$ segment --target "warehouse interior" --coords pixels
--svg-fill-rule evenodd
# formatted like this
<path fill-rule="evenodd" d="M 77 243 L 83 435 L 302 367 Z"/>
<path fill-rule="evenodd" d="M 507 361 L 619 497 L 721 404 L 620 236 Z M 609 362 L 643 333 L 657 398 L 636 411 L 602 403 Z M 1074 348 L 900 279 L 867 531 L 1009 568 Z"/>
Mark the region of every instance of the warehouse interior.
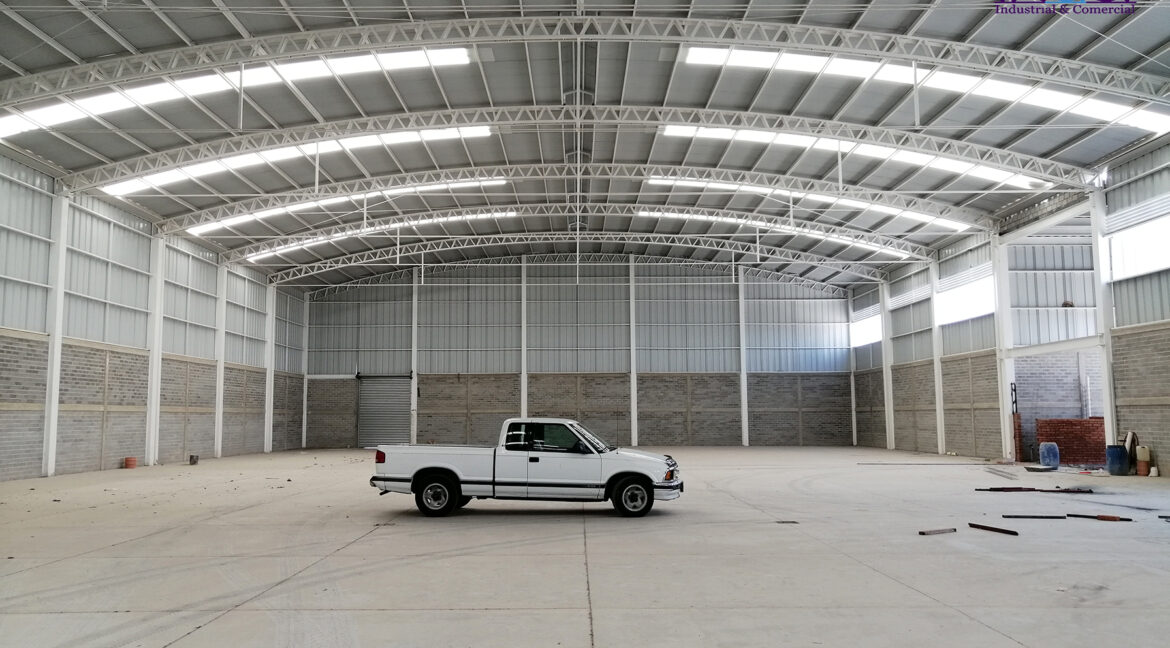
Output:
<path fill-rule="evenodd" d="M 574 418 L 611 444 L 669 450 L 700 468 L 681 501 L 662 506 L 663 532 L 551 504 L 483 504 L 445 532 L 467 539 L 480 523 L 502 546 L 516 542 L 515 533 L 582 534 L 583 545 L 535 548 L 580 552 L 589 589 L 589 540 L 664 542 L 657 532 L 686 534 L 688 498 L 705 521 L 698 542 L 674 546 L 679 560 L 727 553 L 769 560 L 779 546 L 832 562 L 842 553 L 880 573 L 883 557 L 919 551 L 918 538 L 862 548 L 864 536 L 892 525 L 873 506 L 912 523 L 947 506 L 923 492 L 938 487 L 961 511 L 983 511 L 967 491 L 1010 478 L 1048 487 L 1103 483 L 1079 474 L 1031 476 L 1040 442 L 1062 445 L 1066 464 L 1098 468 L 1127 436 L 1149 449 L 1153 474 L 1170 472 L 1170 7 L 1158 2 L 969 3 L 960 0 L 882 0 L 844 5 L 803 0 L 38 0 L 0 3 L 0 508 L 9 537 L 1 574 L 20 596 L 0 597 L 0 628 L 43 634 L 47 617 L 75 601 L 31 607 L 39 577 L 69 579 L 76 554 L 103 553 L 163 532 L 174 544 L 115 554 L 111 566 L 183 555 L 183 510 L 142 510 L 166 494 L 198 524 L 190 538 L 228 534 L 232 519 L 257 543 L 340 552 L 278 498 L 284 494 L 311 502 L 300 515 L 437 541 L 402 501 L 367 497 L 370 448 L 378 444 L 496 444 L 504 418 L 532 415 Z M 399 622 L 296 616 L 306 598 L 285 601 L 257 626 L 292 634 L 276 639 L 249 631 L 240 601 L 184 602 L 184 613 L 128 607 L 150 629 L 148 645 L 290 645 L 309 635 L 337 645 L 374 643 Z M 564 639 L 570 645 L 622 645 L 621 633 L 690 627 L 684 645 L 719 645 L 700 619 L 640 624 L 633 615 L 606 629 L 573 612 Z M 118 646 L 138 639 L 97 602 L 91 616 L 64 623 L 59 644 Z M 1042 529 L 1019 551 L 1044 564 L 1110 550 L 1119 540 L 1094 529 L 1080 549 L 1060 545 L 1062 535 Z M 1018 620 L 1002 628 L 941 594 L 924 594 L 966 624 L 993 631 L 977 645 L 1044 645 Z M 1166 606 L 1154 587 L 1122 602 L 1092 597 L 1064 606 L 1073 632 L 1106 621 L 1076 615 L 1085 600 L 1137 611 Z M 476 622 L 500 622 L 489 613 L 426 610 L 446 619 L 449 645 L 477 644 Z M 758 531 L 758 514 L 772 524 L 843 502 L 859 519 Z M 1152 516 L 1165 479 L 1120 477 L 1131 510 Z M 853 610 L 859 624 L 903 624 L 922 634 L 897 645 L 923 645 L 939 628 L 923 616 L 880 622 L 861 603 L 825 599 Z M 1124 540 L 1162 578 L 1167 524 Z M 293 562 L 267 567 L 245 604 L 310 567 Z M 762 618 L 729 622 L 744 644 L 774 642 L 779 631 Z M 842 573 L 830 580 L 841 593 L 865 585 Z M 781 616 L 812 634 L 835 625 Z M 998 543 L 965 559 L 998 561 Z M 74 552 L 56 535 L 89 536 Z M 519 627 L 519 644 L 550 645 Z M 770 597 L 784 579 L 753 583 Z M 122 531 L 104 513 L 136 519 Z"/>

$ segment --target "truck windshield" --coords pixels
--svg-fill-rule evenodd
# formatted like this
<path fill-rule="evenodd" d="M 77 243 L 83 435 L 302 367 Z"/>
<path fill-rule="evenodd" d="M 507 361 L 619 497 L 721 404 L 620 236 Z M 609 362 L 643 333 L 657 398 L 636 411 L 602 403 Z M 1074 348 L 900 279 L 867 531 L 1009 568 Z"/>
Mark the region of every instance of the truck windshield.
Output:
<path fill-rule="evenodd" d="M 604 453 L 616 449 L 616 446 L 611 446 L 607 444 L 585 428 L 579 424 L 575 423 L 571 425 L 577 433 L 599 453 Z"/>

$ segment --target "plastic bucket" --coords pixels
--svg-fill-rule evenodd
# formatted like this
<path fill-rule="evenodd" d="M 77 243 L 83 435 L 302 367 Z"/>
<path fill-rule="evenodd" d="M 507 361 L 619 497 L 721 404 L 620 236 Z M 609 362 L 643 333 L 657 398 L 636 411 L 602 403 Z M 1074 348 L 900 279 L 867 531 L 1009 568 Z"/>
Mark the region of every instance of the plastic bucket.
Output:
<path fill-rule="evenodd" d="M 123 467 L 126 469 L 131 469 L 136 468 L 137 464 L 137 457 L 125 457 L 123 461 Z"/>
<path fill-rule="evenodd" d="M 1058 467 L 1060 463 L 1059 454 L 1059 448 L 1057 443 L 1053 442 L 1042 442 L 1039 447 L 1040 461 L 1041 466 Z"/>
<path fill-rule="evenodd" d="M 1106 449 L 1106 468 L 1110 475 L 1119 476 L 1128 475 L 1129 469 L 1129 455 L 1124 445 L 1108 445 Z"/>

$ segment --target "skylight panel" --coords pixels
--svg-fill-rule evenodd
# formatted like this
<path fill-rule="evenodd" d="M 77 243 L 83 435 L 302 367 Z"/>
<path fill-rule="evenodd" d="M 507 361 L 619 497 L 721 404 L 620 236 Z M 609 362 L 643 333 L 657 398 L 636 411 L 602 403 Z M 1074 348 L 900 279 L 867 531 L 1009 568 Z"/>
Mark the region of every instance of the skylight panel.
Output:
<path fill-rule="evenodd" d="M 981 165 L 977 165 L 968 172 L 968 175 L 997 182 L 1003 182 L 1012 177 L 1012 173 L 998 169 Z"/>
<path fill-rule="evenodd" d="M 817 141 L 816 137 L 794 134 L 784 133 L 780 133 L 775 136 L 774 143 L 779 144 L 804 148 L 811 146 Z"/>
<path fill-rule="evenodd" d="M 121 196 L 152 188 L 151 186 L 139 178 L 130 180 L 110 185 L 102 188 L 103 191 L 109 195 L 116 196 Z"/>
<path fill-rule="evenodd" d="M 458 128 L 459 136 L 465 138 L 474 138 L 490 136 L 492 131 L 490 126 L 465 126 Z"/>
<path fill-rule="evenodd" d="M 777 54 L 773 52 L 746 50 L 732 50 L 727 58 L 727 65 L 739 67 L 770 69 L 776 62 L 777 58 Z"/>
<path fill-rule="evenodd" d="M 776 65 L 777 68 L 791 71 L 811 73 L 820 73 L 828 61 L 828 57 L 822 56 L 798 54 L 790 52 L 784 52 L 780 55 Z"/>
<path fill-rule="evenodd" d="M 723 128 L 698 127 L 695 137 L 702 138 L 728 140 L 735 138 L 736 130 L 729 128 Z"/>
<path fill-rule="evenodd" d="M 830 60 L 825 68 L 824 72 L 828 74 L 866 79 L 874 75 L 881 66 L 880 62 L 864 60 L 841 58 L 837 57 Z"/>
<path fill-rule="evenodd" d="M 831 138 L 820 138 L 813 144 L 813 148 L 837 152 L 847 153 L 853 150 L 856 145 L 855 143 Z"/>
<path fill-rule="evenodd" d="M 676 125 L 666 125 L 663 130 L 663 135 L 675 137 L 694 137 L 698 129 L 694 126 Z"/>
<path fill-rule="evenodd" d="M 164 82 L 149 85 L 125 89 L 126 95 L 132 100 L 140 105 L 145 106 L 168 101 L 179 99 L 184 96 L 175 86 L 168 82 Z"/>
<path fill-rule="evenodd" d="M 243 70 L 242 75 L 238 71 L 235 73 L 228 72 L 226 75 L 228 82 L 234 85 L 242 85 L 247 88 L 251 88 L 280 83 L 282 83 L 282 76 L 270 67 L 266 65 Z"/>
<path fill-rule="evenodd" d="M 220 161 L 211 161 L 188 166 L 183 169 L 190 177 L 196 178 L 225 171 L 227 169 Z"/>
<path fill-rule="evenodd" d="M 360 136 L 345 138 L 337 141 L 341 146 L 348 150 L 352 150 L 377 146 L 381 145 L 381 138 L 377 135 Z"/>
<path fill-rule="evenodd" d="M 775 139 L 776 134 L 768 131 L 750 130 L 741 130 L 735 133 L 734 139 L 738 141 L 743 141 L 759 143 L 770 143 Z"/>
<path fill-rule="evenodd" d="M 948 158 L 938 157 L 928 163 L 926 166 L 956 174 L 964 174 L 976 166 L 972 163 L 965 162 Z"/>
<path fill-rule="evenodd" d="M 268 162 L 274 162 L 294 158 L 303 157 L 303 155 L 297 146 L 290 146 L 261 152 L 258 154 Z"/>
<path fill-rule="evenodd" d="M 77 107 L 92 115 L 99 115 L 135 107 L 135 102 L 119 93 L 113 92 L 103 94 L 75 100 L 74 102 Z"/>
<path fill-rule="evenodd" d="M 1026 104 L 1040 107 L 1055 111 L 1061 111 L 1067 109 L 1082 99 L 1083 97 L 1079 95 L 1056 91 L 1040 88 L 1036 88 L 1030 93 L 1022 98 L 1020 102 Z"/>
<path fill-rule="evenodd" d="M 180 182 L 189 179 L 189 176 L 182 171 L 177 169 L 174 169 L 142 177 L 144 181 L 156 187 Z"/>
<path fill-rule="evenodd" d="M 982 77 L 938 71 L 936 70 L 925 79 L 922 84 L 927 87 L 940 89 L 958 93 L 964 93 L 970 90 L 982 81 Z"/>
<path fill-rule="evenodd" d="M 461 135 L 458 128 L 446 128 L 442 129 L 427 129 L 418 132 L 423 141 L 431 141 L 453 139 L 459 139 Z"/>
<path fill-rule="evenodd" d="M 331 153 L 339 151 L 343 148 L 336 140 L 326 140 L 324 141 L 302 145 L 296 147 L 305 155 L 311 157 L 321 154 Z"/>
<path fill-rule="evenodd" d="M 724 48 L 688 47 L 686 55 L 685 62 L 689 64 L 708 65 L 723 65 L 728 60 L 729 50 Z"/>
<path fill-rule="evenodd" d="M 1119 231 L 1107 237 L 1111 259 L 1111 273 L 1114 281 L 1147 274 L 1163 270 L 1170 267 L 1170 255 L 1165 254 L 1165 242 L 1170 239 L 1170 217 L 1163 216 Z"/>
<path fill-rule="evenodd" d="M 61 103 L 24 112 L 24 117 L 44 127 L 48 127 L 84 118 L 87 114 L 70 104 Z"/>
<path fill-rule="evenodd" d="M 854 154 L 881 159 L 885 159 L 897 153 L 897 149 L 888 147 L 862 143 L 857 145 L 853 151 Z"/>
<path fill-rule="evenodd" d="M 264 160 L 258 154 L 252 153 L 234 156 L 221 160 L 224 166 L 229 169 L 236 169 L 263 164 Z"/>
<path fill-rule="evenodd" d="M 871 203 L 847 198 L 839 198 L 836 204 L 857 209 L 865 209 L 871 207 Z"/>
<path fill-rule="evenodd" d="M 382 71 L 377 57 L 373 55 L 360 55 L 358 56 L 352 56 L 329 58 L 328 63 L 335 73 L 339 75 L 344 75 Z"/>
<path fill-rule="evenodd" d="M 1170 115 L 1165 114 L 1146 109 L 1142 109 L 1128 115 L 1118 120 L 1118 123 L 1133 127 L 1150 131 L 1160 135 L 1170 131 Z"/>
<path fill-rule="evenodd" d="M 185 78 L 174 81 L 174 85 L 189 96 L 193 97 L 230 90 L 233 86 L 219 74 L 211 74 L 202 76 Z"/>
<path fill-rule="evenodd" d="M 459 65 L 465 65 L 470 63 L 470 51 L 466 48 L 443 48 L 427 50 L 426 55 L 430 65 L 435 67 Z"/>
<path fill-rule="evenodd" d="M 967 320 L 995 312 L 995 290 L 994 277 L 986 277 L 952 289 L 935 293 L 933 301 L 935 321 L 941 325 Z"/>
<path fill-rule="evenodd" d="M 301 80 L 333 76 L 333 73 L 325 62 L 320 60 L 311 60 L 302 62 L 277 64 L 275 67 L 277 72 L 287 81 L 291 82 Z"/>
<path fill-rule="evenodd" d="M 959 222 L 943 218 L 935 218 L 932 223 L 957 231 L 964 231 L 970 228 L 970 226 L 964 223 Z"/>
<path fill-rule="evenodd" d="M 16 134 L 33 130 L 37 130 L 39 126 L 20 115 L 11 115 L 0 118 L 0 138 L 6 138 Z"/>
<path fill-rule="evenodd" d="M 985 79 L 970 92 L 975 95 L 1007 101 L 1014 101 L 1018 100 L 1031 90 L 1032 86 L 1021 84 L 1008 82 L 992 79 Z"/>
<path fill-rule="evenodd" d="M 886 62 L 874 76 L 875 80 L 911 85 L 915 83 L 915 69 L 910 66 L 900 65 Z M 918 70 L 918 77 L 921 79 L 926 73 L 922 70 Z"/>
<path fill-rule="evenodd" d="M 421 50 L 416 50 L 412 51 L 396 52 L 378 54 L 377 57 L 383 68 L 388 71 L 425 67 L 429 65 L 427 55 Z"/>
<path fill-rule="evenodd" d="M 1094 99 L 1086 99 L 1068 110 L 1070 113 L 1110 122 L 1133 110 L 1133 107 Z"/>

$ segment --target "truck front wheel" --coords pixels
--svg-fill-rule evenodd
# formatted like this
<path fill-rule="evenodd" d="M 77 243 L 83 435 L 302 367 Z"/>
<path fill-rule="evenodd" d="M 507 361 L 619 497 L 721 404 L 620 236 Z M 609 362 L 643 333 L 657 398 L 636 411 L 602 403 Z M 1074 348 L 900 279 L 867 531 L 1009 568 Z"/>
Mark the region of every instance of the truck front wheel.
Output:
<path fill-rule="evenodd" d="M 425 515 L 429 517 L 438 517 L 447 515 L 457 508 L 461 497 L 458 487 L 449 477 L 439 475 L 425 477 L 421 482 L 415 493 L 416 507 Z"/>
<path fill-rule="evenodd" d="M 652 488 L 645 480 L 633 477 L 622 480 L 615 488 L 612 494 L 612 504 L 622 517 L 640 517 L 645 515 L 652 509 L 654 500 Z"/>

